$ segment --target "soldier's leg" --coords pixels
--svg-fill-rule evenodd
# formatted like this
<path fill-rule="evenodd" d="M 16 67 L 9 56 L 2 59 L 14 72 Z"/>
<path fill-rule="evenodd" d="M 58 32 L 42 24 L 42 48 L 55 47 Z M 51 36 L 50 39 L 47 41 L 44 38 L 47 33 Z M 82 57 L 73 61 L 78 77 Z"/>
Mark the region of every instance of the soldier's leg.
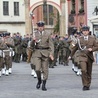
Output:
<path fill-rule="evenodd" d="M 87 69 L 88 81 L 88 87 L 90 87 L 92 75 L 92 61 L 90 59 L 87 64 Z"/>
<path fill-rule="evenodd" d="M 80 78 L 82 78 L 83 90 L 87 89 L 88 87 L 88 80 L 87 67 L 87 62 L 80 62 L 81 69 L 82 73 L 82 77 Z"/>
<path fill-rule="evenodd" d="M 48 58 L 44 58 L 42 61 L 42 65 L 43 73 L 43 79 L 42 90 L 44 91 L 48 90 L 46 88 L 46 82 L 48 78 L 48 61 L 49 59 Z"/>
<path fill-rule="evenodd" d="M 37 76 L 36 72 L 35 71 L 35 65 L 33 64 L 31 64 L 31 76 L 34 76 L 35 79 Z"/>
<path fill-rule="evenodd" d="M 35 57 L 36 58 L 31 58 L 31 63 L 35 65 L 35 68 L 37 76 L 38 81 L 36 87 L 38 89 L 39 89 L 42 82 L 41 75 L 41 58 Z"/>
<path fill-rule="evenodd" d="M 6 59 L 2 58 L 3 59 L 2 70 L 2 75 L 5 75 L 5 60 Z"/>
<path fill-rule="evenodd" d="M 12 72 L 12 57 L 8 58 L 10 59 L 9 62 L 9 74 L 13 73 Z"/>
<path fill-rule="evenodd" d="M 17 63 L 20 63 L 21 55 L 22 54 L 17 54 Z"/>
<path fill-rule="evenodd" d="M 10 56 L 6 55 L 5 57 L 5 61 L 6 71 L 5 75 L 8 76 L 9 75 L 9 71 L 10 61 Z"/>
<path fill-rule="evenodd" d="M 0 59 L 0 78 L 2 74 L 2 71 L 1 73 L 2 70 L 3 62 L 3 58 L 1 56 Z"/>

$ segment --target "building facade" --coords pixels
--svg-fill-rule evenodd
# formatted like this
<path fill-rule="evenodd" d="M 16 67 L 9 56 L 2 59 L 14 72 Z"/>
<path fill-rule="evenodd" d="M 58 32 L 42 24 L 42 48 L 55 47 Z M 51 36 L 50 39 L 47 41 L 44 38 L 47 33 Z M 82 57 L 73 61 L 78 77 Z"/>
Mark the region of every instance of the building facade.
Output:
<path fill-rule="evenodd" d="M 85 25 L 87 25 L 87 0 L 69 0 L 68 5 L 68 15 L 69 19 L 68 17 L 68 23 L 69 33 L 71 33 L 72 29 L 72 28 L 77 27 L 78 31 L 80 31 L 82 26 Z"/>
<path fill-rule="evenodd" d="M 25 34 L 25 11 L 24 0 L 0 0 L 0 32 L 4 32 L 5 31 L 13 33 L 19 32 L 23 34 Z"/>
<path fill-rule="evenodd" d="M 91 32 L 92 30 L 92 34 L 95 34 L 98 38 L 98 0 L 87 0 L 87 14 L 88 24 L 90 27 Z"/>
<path fill-rule="evenodd" d="M 0 32 L 4 32 L 5 31 L 9 32 L 14 33 L 18 32 L 22 34 L 20 35 L 24 35 L 28 33 L 32 33 L 31 18 L 30 13 L 32 13 L 33 12 L 35 16 L 34 19 L 34 28 L 36 28 L 36 22 L 40 20 L 44 20 L 46 24 L 46 28 L 51 30 L 51 29 L 53 30 L 55 23 L 56 25 L 57 17 L 57 13 L 59 13 L 60 19 L 60 34 L 63 35 L 66 33 L 67 29 L 66 30 L 65 27 L 67 28 L 67 24 L 66 23 L 67 19 L 66 15 L 67 17 L 66 11 L 67 9 L 65 7 L 67 3 L 66 1 L 68 0 L 0 0 Z M 47 8 L 45 8 L 45 1 L 47 5 Z"/>

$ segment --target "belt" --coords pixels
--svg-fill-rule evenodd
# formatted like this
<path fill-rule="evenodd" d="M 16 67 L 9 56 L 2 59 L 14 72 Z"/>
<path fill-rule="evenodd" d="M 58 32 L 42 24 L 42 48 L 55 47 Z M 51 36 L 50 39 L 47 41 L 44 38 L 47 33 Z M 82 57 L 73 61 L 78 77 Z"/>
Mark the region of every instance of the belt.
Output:
<path fill-rule="evenodd" d="M 34 49 L 38 49 L 43 50 L 49 49 L 49 47 L 44 48 L 42 47 L 38 47 Z"/>

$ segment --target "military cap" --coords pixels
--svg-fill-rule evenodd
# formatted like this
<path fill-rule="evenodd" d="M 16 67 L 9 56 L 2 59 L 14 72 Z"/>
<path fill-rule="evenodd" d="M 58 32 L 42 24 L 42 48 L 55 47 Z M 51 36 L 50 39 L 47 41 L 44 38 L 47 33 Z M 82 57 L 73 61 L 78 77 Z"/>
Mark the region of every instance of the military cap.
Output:
<path fill-rule="evenodd" d="M 3 32 L 3 37 L 6 37 L 7 36 L 7 32 Z"/>
<path fill-rule="evenodd" d="M 36 23 L 38 27 L 42 27 L 46 24 L 42 21 L 40 21 Z"/>
<path fill-rule="evenodd" d="M 85 25 L 85 26 L 82 27 L 82 31 L 89 31 L 89 27 Z"/>

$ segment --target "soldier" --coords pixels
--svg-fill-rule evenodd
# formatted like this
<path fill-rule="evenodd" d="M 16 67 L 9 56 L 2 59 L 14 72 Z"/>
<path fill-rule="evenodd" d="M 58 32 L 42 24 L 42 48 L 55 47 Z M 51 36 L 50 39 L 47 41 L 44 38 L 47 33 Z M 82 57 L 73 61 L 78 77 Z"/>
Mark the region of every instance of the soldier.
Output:
<path fill-rule="evenodd" d="M 4 51 L 3 49 L 4 59 L 5 62 L 4 63 L 6 66 L 6 73 L 5 73 L 7 76 L 12 73 L 12 58 L 13 52 L 12 48 L 14 47 L 14 42 L 12 38 L 10 37 L 10 33 L 8 32 L 5 33 L 4 42 L 7 46 L 7 47 Z"/>
<path fill-rule="evenodd" d="M 53 62 L 50 58 L 49 64 L 50 62 L 49 68 L 55 68 L 53 67 L 58 65 L 56 63 L 57 61 L 59 49 L 59 36 L 57 34 L 53 40 L 54 48 L 54 58 Z"/>
<path fill-rule="evenodd" d="M 27 57 L 28 55 L 27 59 L 27 63 L 31 63 L 30 66 L 31 64 L 31 76 L 34 76 L 34 78 L 38 78 L 37 77 L 35 70 L 35 65 L 32 64 L 31 61 L 32 53 L 33 51 L 30 45 L 31 43 L 31 37 L 28 43 L 27 50 Z"/>
<path fill-rule="evenodd" d="M 23 38 L 21 43 L 22 49 L 22 61 L 25 61 L 26 63 L 27 59 L 27 49 L 28 43 L 30 39 L 28 35 L 28 34 L 24 37 L 26 38 Z"/>
<path fill-rule="evenodd" d="M 7 48 L 7 46 L 4 42 L 3 37 L 2 39 L 3 35 L 4 34 L 0 34 L 0 78 L 2 74 L 2 72 L 1 72 L 3 65 L 3 60 L 4 62 L 3 57 L 3 50 Z"/>
<path fill-rule="evenodd" d="M 51 34 L 48 32 L 44 30 L 44 23 L 43 21 L 39 21 L 37 24 L 38 29 L 33 35 L 33 40 L 31 42 L 31 46 L 33 49 L 31 61 L 32 64 L 35 65 L 35 69 L 37 74 L 38 84 L 37 82 L 36 88 L 39 89 L 42 82 L 42 85 L 42 90 L 44 91 L 48 90 L 46 88 L 46 82 L 48 78 L 48 73 L 49 65 L 48 67 L 49 61 L 49 56 L 52 60 L 54 59 L 53 56 L 54 48 L 53 43 L 51 38 Z M 43 81 L 42 81 L 41 76 L 41 70 L 43 73 Z"/>
<path fill-rule="evenodd" d="M 21 49 L 21 42 L 22 40 L 20 35 L 18 31 L 15 38 L 14 37 L 15 47 L 15 52 L 14 61 L 17 63 L 19 63 L 21 58 L 21 54 L 22 50 Z"/>
<path fill-rule="evenodd" d="M 82 73 L 82 78 L 81 76 L 82 80 L 83 88 L 82 87 L 83 91 L 88 90 L 90 89 L 92 72 L 92 65 L 94 61 L 93 52 L 98 50 L 98 45 L 94 36 L 90 35 L 89 34 L 89 27 L 87 26 L 83 26 L 82 29 L 83 36 L 79 38 L 81 39 L 78 40 L 78 43 L 72 51 L 71 54 L 72 57 L 73 55 L 78 48 L 79 52 L 79 55 L 78 56 L 79 60 Z"/>

